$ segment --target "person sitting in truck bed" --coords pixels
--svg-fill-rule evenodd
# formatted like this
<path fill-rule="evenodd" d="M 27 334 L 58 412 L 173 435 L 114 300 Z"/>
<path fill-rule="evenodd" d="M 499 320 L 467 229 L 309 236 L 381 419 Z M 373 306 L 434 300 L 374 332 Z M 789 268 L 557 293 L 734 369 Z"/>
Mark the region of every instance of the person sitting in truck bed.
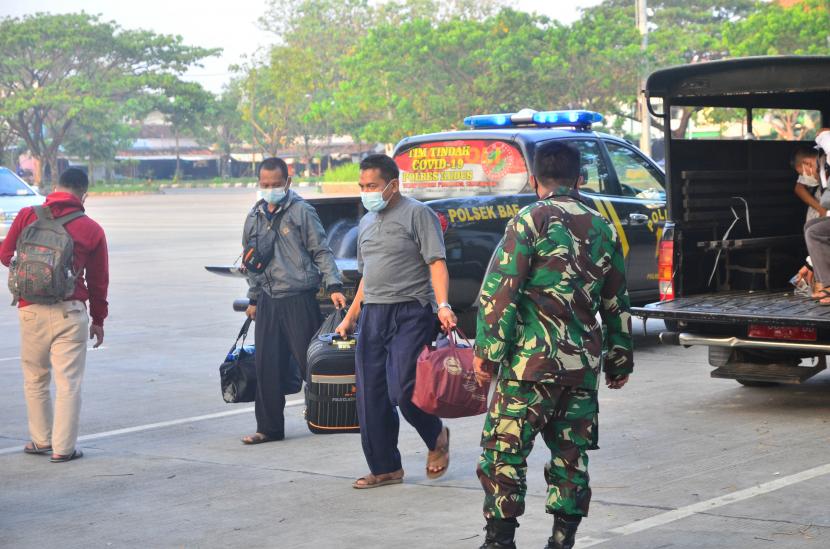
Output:
<path fill-rule="evenodd" d="M 814 176 L 819 154 L 817 150 L 809 148 L 800 148 L 792 155 L 791 165 L 798 175 L 797 181 L 794 190 L 795 194 L 808 206 L 805 223 L 813 219 L 827 216 L 828 209 L 822 206 L 820 202 L 823 190 L 820 181 Z"/>
<path fill-rule="evenodd" d="M 800 155 L 796 153 L 794 165 L 799 174 L 799 179 L 807 184 L 814 183 L 823 190 L 819 204 L 825 212 L 824 216 L 808 220 L 805 226 L 805 238 L 809 254 L 813 265 L 817 288 L 813 295 L 821 305 L 830 305 L 830 222 L 830 218 L 825 214 L 830 202 L 830 193 L 825 192 L 828 182 L 827 154 L 830 149 L 830 128 L 821 128 L 816 138 L 817 150 Z"/>

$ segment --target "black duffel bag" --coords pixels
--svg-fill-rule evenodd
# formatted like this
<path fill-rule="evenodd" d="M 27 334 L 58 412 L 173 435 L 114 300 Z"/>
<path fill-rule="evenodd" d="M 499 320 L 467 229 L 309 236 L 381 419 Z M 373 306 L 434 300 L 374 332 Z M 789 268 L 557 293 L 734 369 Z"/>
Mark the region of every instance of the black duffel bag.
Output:
<path fill-rule="evenodd" d="M 220 381 L 223 399 L 228 403 L 255 402 L 257 384 L 255 362 L 255 346 L 244 344 L 252 319 L 248 318 L 243 325 L 224 362 L 220 367 Z M 302 388 L 303 381 L 299 366 L 292 355 L 288 363 L 289 372 L 285 373 L 282 390 L 284 395 L 298 393 Z"/>
<path fill-rule="evenodd" d="M 244 344 L 252 319 L 248 318 L 244 323 L 238 335 L 225 360 L 219 369 L 222 394 L 224 401 L 230 403 L 251 402 L 255 400 L 256 390 L 256 373 L 254 355 L 255 351 L 254 346 L 245 346 Z"/>

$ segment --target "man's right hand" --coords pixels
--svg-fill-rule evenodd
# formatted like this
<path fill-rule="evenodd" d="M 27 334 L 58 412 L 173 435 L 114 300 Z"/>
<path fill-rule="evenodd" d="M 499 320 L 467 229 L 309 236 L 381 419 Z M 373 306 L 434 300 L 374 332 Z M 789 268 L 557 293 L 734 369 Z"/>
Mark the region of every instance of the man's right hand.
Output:
<path fill-rule="evenodd" d="M 475 355 L 473 363 L 475 376 L 478 385 L 483 387 L 489 384 L 492 378 L 493 372 L 495 372 L 497 364 Z"/>
<path fill-rule="evenodd" d="M 341 322 L 335 329 L 335 333 L 337 333 L 341 338 L 345 339 L 349 338 L 353 331 L 354 325 L 354 321 L 347 316 Z"/>
<path fill-rule="evenodd" d="M 257 305 L 249 305 L 246 310 L 245 313 L 247 317 L 255 321 Z"/>
<path fill-rule="evenodd" d="M 607 373 L 606 374 L 605 378 L 606 382 L 606 386 L 611 389 L 620 389 L 625 386 L 629 379 L 628 375 L 621 377 L 613 376 Z"/>

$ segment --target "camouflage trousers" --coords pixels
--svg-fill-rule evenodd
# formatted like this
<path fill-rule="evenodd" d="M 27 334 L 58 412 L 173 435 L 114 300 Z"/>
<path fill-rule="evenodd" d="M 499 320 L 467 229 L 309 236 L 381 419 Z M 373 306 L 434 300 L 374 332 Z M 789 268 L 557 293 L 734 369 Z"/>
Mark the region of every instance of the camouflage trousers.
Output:
<path fill-rule="evenodd" d="M 596 391 L 551 384 L 502 379 L 498 381 L 494 398 L 486 418 L 481 441 L 483 449 L 477 473 L 485 492 L 484 517 L 501 519 L 518 517 L 524 513 L 526 488 L 527 458 L 531 452 L 536 437 L 540 432 L 551 453 L 551 461 L 545 466 L 545 476 L 548 486 L 546 509 L 549 514 L 558 511 L 566 514 L 587 516 L 591 494 L 589 483 L 587 450 L 591 444 L 597 413 Z"/>

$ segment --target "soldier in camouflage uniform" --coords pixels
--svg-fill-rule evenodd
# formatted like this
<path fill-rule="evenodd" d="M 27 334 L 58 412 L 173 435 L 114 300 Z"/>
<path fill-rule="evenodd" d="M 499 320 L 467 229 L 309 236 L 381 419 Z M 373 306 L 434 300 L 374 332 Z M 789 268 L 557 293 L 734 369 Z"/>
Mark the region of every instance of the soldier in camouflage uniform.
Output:
<path fill-rule="evenodd" d="M 495 395 L 485 422 L 482 438 L 483 451 L 477 472 L 486 495 L 484 506 L 487 536 L 481 549 L 515 548 L 514 535 L 518 517 L 524 513 L 527 461 L 537 434 L 541 433 L 553 457 L 544 470 L 549 489 L 545 510 L 556 517 L 547 549 L 572 549 L 578 524 L 587 514 L 591 495 L 586 451 L 591 443 L 597 411 L 597 391 L 603 350 L 608 350 L 603 363 L 608 387 L 621 389 L 633 368 L 631 322 L 624 270 L 624 256 L 615 230 L 602 216 L 579 200 L 580 154 L 573 146 L 551 141 L 537 148 L 531 184 L 542 199 L 522 209 L 508 224 L 504 238 L 485 277 L 480 300 L 476 344 L 476 373 L 480 383 L 486 383 L 500 364 Z M 597 315 L 599 311 L 606 328 L 605 340 Z"/>

